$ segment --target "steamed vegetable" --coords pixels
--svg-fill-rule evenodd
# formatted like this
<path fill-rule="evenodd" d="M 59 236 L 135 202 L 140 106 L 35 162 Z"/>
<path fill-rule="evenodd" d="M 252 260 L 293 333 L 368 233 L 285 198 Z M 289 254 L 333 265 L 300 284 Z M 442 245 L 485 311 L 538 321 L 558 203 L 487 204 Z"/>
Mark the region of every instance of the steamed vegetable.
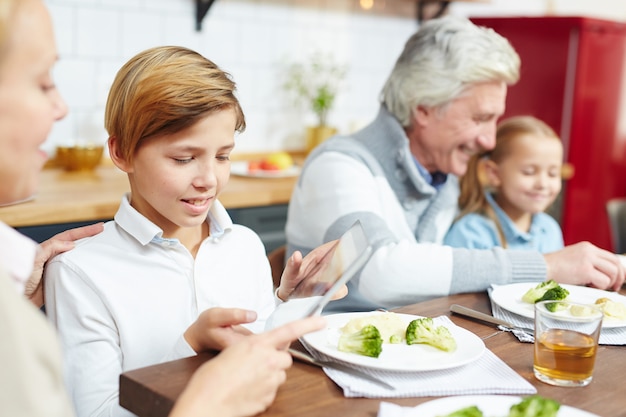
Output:
<path fill-rule="evenodd" d="M 476 406 L 469 406 L 458 410 L 444 416 L 437 416 L 440 417 L 484 417 L 484 415 L 482 411 Z"/>
<path fill-rule="evenodd" d="M 502 414 L 502 417 L 556 417 L 561 404 L 554 400 L 537 395 L 533 395 L 525 398 L 522 401 L 511 406 L 507 415 Z M 439 417 L 484 417 L 484 413 L 476 406 L 468 406 L 446 415 L 436 416 Z"/>
<path fill-rule="evenodd" d="M 568 290 L 560 286 L 551 289 L 545 292 L 543 296 L 539 298 L 536 302 L 545 301 L 549 300 L 556 301 L 565 299 L 569 294 Z"/>
<path fill-rule="evenodd" d="M 530 288 L 522 297 L 522 301 L 533 304 L 540 301 L 551 300 L 557 301 L 565 299 L 569 295 L 569 291 L 562 287 L 554 280 L 549 280 L 538 284 L 535 288 Z"/>
<path fill-rule="evenodd" d="M 339 330 L 343 333 L 353 333 L 368 325 L 374 325 L 380 333 L 384 343 L 398 344 L 404 342 L 404 337 L 406 329 L 406 321 L 401 318 L 398 314 L 391 312 L 377 312 L 377 313 L 360 317 L 353 318 Z"/>
<path fill-rule="evenodd" d="M 564 299 L 569 295 L 569 291 L 565 289 L 558 285 L 557 287 L 550 289 L 540 298 L 535 302 L 546 301 L 556 301 L 552 303 L 546 303 L 546 309 L 553 312 L 565 309 L 567 307 L 562 303 L 557 302 Z"/>
<path fill-rule="evenodd" d="M 533 395 L 525 398 L 519 403 L 511 406 L 508 417 L 556 417 L 560 407 L 560 405 L 557 401 L 537 395 Z"/>
<path fill-rule="evenodd" d="M 406 332 L 406 340 L 407 344 L 427 344 L 444 351 L 454 351 L 456 348 L 456 342 L 449 329 L 443 326 L 435 326 L 432 318 L 426 317 L 412 320 L 407 327 Z"/>
<path fill-rule="evenodd" d="M 603 297 L 596 300 L 595 304 L 600 307 L 601 307 L 605 315 L 611 318 L 622 320 L 626 320 L 626 305 L 612 300 L 605 297 Z"/>
<path fill-rule="evenodd" d="M 383 340 L 379 331 L 374 325 L 367 325 L 357 331 L 352 333 L 342 333 L 338 342 L 338 350 L 344 352 L 353 353 L 366 356 L 374 357 L 378 357 L 382 351 L 382 346 Z"/>

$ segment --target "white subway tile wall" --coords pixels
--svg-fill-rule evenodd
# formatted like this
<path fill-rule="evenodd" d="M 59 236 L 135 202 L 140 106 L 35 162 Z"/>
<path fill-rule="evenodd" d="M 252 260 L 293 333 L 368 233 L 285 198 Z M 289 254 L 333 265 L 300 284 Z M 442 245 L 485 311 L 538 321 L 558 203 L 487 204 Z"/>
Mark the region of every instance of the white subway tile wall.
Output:
<path fill-rule="evenodd" d="M 332 52 L 338 61 L 349 65 L 349 72 L 329 121 L 345 132 L 362 125 L 374 117 L 378 108 L 377 98 L 383 83 L 405 41 L 418 28 L 414 16 L 371 16 L 323 7 L 300 7 L 295 0 L 281 4 L 216 0 L 203 21 L 201 32 L 195 31 L 195 2 L 191 0 L 46 0 L 54 22 L 57 42 L 61 58 L 55 69 L 55 80 L 70 109 L 68 116 L 56 124 L 45 149 L 52 153 L 56 145 L 78 143 L 105 143 L 107 136 L 103 123 L 104 105 L 115 73 L 124 62 L 141 50 L 158 45 L 173 44 L 187 46 L 203 54 L 231 74 L 238 85 L 238 94 L 247 118 L 247 130 L 236 139 L 238 152 L 262 152 L 283 149 L 297 150 L 304 148 L 304 127 L 315 120 L 305 109 L 294 109 L 280 86 L 281 65 L 286 61 L 303 60 L 313 51 Z"/>
<path fill-rule="evenodd" d="M 414 15 L 354 13 L 355 5 L 338 7 L 334 0 L 306 1 L 306 8 L 300 0 L 264 1 L 216 0 L 203 21 L 201 32 L 195 31 L 195 0 L 45 0 L 51 12 L 61 59 L 55 69 L 56 82 L 70 109 L 68 117 L 56 124 L 45 149 L 52 153 L 56 145 L 78 143 L 105 143 L 107 135 L 103 127 L 103 116 L 108 90 L 119 67 L 137 52 L 153 46 L 169 44 L 182 45 L 197 50 L 231 74 L 238 85 L 238 94 L 247 118 L 247 130 L 236 139 L 236 152 L 264 152 L 282 149 L 297 150 L 304 148 L 304 127 L 314 122 L 313 116 L 305 109 L 295 109 L 280 87 L 280 70 L 286 61 L 302 61 L 314 51 L 332 53 L 337 61 L 349 65 L 348 75 L 328 121 L 342 132 L 349 132 L 369 122 L 377 113 L 379 92 L 405 41 L 418 28 Z M 515 14 L 540 14 L 553 0 L 529 0 L 525 1 L 494 0 L 486 4 L 457 3 L 451 12 L 468 16 L 472 14 L 504 14 L 516 4 Z M 352 4 L 347 0 L 342 0 L 344 5 Z"/>

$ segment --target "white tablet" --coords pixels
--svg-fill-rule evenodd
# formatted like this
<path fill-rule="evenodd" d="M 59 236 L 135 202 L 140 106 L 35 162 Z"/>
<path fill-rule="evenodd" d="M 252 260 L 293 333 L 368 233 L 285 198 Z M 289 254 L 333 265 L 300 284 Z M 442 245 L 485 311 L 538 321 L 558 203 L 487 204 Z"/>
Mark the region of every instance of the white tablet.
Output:
<path fill-rule="evenodd" d="M 289 300 L 279 305 L 273 315 L 270 327 L 274 327 L 287 322 L 312 315 L 319 314 L 337 292 L 364 266 L 371 256 L 373 249 L 365 234 L 361 223 L 357 220 L 339 239 L 333 249 L 328 252 L 315 268 L 310 271 L 293 292 Z"/>

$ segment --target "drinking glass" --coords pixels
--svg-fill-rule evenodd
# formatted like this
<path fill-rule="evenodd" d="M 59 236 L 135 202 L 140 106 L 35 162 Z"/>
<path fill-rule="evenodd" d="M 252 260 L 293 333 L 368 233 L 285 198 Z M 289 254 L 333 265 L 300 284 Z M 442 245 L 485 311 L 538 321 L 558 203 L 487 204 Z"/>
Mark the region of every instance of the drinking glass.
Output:
<path fill-rule="evenodd" d="M 552 385 L 568 387 L 578 387 L 588 385 L 592 379 L 603 316 L 602 310 L 596 306 L 564 301 L 543 301 L 535 304 L 534 376 L 539 380 Z"/>

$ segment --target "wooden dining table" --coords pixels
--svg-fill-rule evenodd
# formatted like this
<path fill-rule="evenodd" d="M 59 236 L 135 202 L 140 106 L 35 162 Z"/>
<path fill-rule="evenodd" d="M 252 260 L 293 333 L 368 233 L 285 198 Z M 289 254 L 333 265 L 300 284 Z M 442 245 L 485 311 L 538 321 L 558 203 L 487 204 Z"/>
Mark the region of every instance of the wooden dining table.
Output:
<path fill-rule="evenodd" d="M 587 387 L 555 387 L 538 381 L 533 374 L 533 344 L 520 342 L 512 333 L 499 330 L 493 325 L 449 312 L 451 304 L 458 304 L 490 314 L 491 310 L 487 292 L 479 292 L 447 296 L 406 306 L 393 311 L 429 317 L 448 316 L 457 325 L 471 331 L 483 340 L 486 346 L 490 350 L 536 388 L 539 395 L 555 399 L 562 404 L 588 411 L 604 417 L 626 416 L 625 382 L 626 378 L 626 346 L 599 345 L 593 381 Z M 287 372 L 287 381 L 279 388 L 275 401 L 261 416 L 268 417 L 296 416 L 303 417 L 335 416 L 350 417 L 363 416 L 376 417 L 382 400 L 405 406 L 414 406 L 438 397 L 390 398 L 345 398 L 341 389 L 320 368 L 295 361 L 293 365 Z M 215 355 L 210 353 L 204 353 L 196 356 L 125 372 L 120 377 L 120 404 L 141 417 L 158 417 L 167 416 L 177 398 L 194 372 L 200 365 Z M 293 347 L 302 348 L 296 341 Z"/>

